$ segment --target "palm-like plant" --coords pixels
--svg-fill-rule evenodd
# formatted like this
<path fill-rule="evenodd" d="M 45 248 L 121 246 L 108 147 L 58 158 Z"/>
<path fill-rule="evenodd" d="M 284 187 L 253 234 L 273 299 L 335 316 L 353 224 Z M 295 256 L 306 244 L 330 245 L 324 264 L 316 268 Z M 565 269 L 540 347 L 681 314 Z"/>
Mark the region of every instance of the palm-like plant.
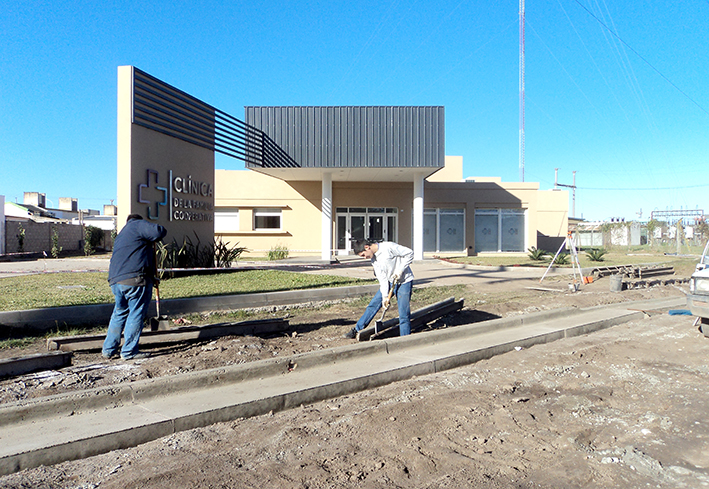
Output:
<path fill-rule="evenodd" d="M 537 248 L 533 246 L 528 249 L 529 255 L 528 255 L 531 260 L 535 261 L 539 261 L 543 260 L 544 257 L 550 254 L 548 251 L 541 249 L 537 249 Z"/>
<path fill-rule="evenodd" d="M 590 248 L 592 249 L 586 250 L 586 254 L 589 259 L 594 262 L 600 262 L 604 260 L 603 256 L 608 252 L 603 248 Z"/>

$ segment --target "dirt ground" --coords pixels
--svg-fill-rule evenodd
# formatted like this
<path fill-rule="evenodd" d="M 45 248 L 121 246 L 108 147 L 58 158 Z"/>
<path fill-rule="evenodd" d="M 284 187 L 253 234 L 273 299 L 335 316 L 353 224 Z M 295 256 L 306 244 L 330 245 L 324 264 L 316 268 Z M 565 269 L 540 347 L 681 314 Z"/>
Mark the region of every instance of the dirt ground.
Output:
<path fill-rule="evenodd" d="M 709 398 L 705 388 L 707 342 L 690 316 L 670 315 L 665 311 L 648 311 L 646 318 L 589 335 L 511 352 L 476 364 L 282 412 L 186 431 L 130 449 L 48 467 L 35 468 L 0 478 L 1 488 L 159 488 L 168 487 L 227 488 L 238 487 L 319 488 L 339 487 L 496 488 L 709 487 L 709 425 L 704 416 Z M 97 354 L 76 354 L 74 366 L 59 372 L 29 375 L 0 382 L 0 402 L 5 403 L 45 395 L 332 347 L 353 342 L 342 337 L 363 310 L 357 301 L 306 310 L 277 311 L 263 314 L 290 315 L 292 332 L 268 338 L 236 337 L 154 350 L 155 356 L 139 362 L 105 361 Z M 436 328 L 560 307 L 586 307 L 623 301 L 683 296 L 684 284 L 669 284 L 610 293 L 607 279 L 584 287 L 578 292 L 564 291 L 562 282 L 548 285 L 557 292 L 530 288 L 522 282 L 515 288 L 464 286 L 456 290 L 466 298 L 466 309 L 430 326 Z M 23 352 L 40 351 L 43 345 L 38 343 Z M 19 352 L 2 351 L 3 358 Z"/>

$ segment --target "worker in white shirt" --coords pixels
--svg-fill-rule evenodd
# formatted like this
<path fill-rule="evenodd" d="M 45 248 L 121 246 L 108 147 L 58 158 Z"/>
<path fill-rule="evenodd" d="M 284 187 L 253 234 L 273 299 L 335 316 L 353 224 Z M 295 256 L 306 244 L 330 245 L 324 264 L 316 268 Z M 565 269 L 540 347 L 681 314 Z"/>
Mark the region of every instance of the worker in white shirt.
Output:
<path fill-rule="evenodd" d="M 400 336 L 410 335 L 410 302 L 414 277 L 410 267 L 414 257 L 413 250 L 392 242 L 372 242 L 368 240 L 356 240 L 353 245 L 354 251 L 358 256 L 370 259 L 373 267 L 375 275 L 380 284 L 380 288 L 353 329 L 344 335 L 348 338 L 355 338 L 359 330 L 365 329 L 382 307 L 387 308 L 390 287 L 394 288 L 393 293 L 397 299 Z"/>

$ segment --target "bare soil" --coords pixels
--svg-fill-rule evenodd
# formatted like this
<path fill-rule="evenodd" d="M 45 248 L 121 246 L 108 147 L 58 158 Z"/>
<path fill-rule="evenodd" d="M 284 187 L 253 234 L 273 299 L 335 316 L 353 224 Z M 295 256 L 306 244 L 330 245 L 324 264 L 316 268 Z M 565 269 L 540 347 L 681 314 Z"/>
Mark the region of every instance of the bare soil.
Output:
<path fill-rule="evenodd" d="M 704 415 L 709 397 L 705 389 L 707 341 L 689 316 L 670 315 L 665 311 L 648 311 L 646 318 L 589 335 L 508 353 L 476 364 L 282 412 L 186 431 L 136 447 L 81 460 L 28 470 L 0 478 L 0 488 L 148 488 L 177 487 L 209 488 L 238 487 L 319 488 L 334 487 L 482 487 L 499 488 L 528 487 L 562 488 L 589 487 L 699 487 L 709 485 L 709 426 Z M 153 350 L 154 356 L 138 362 L 106 361 L 97 353 L 77 354 L 72 368 L 0 381 L 0 402 L 7 403 L 28 398 L 328 348 L 353 342 L 342 337 L 362 312 L 363 301 L 330 304 L 314 309 L 264 311 L 259 316 L 290 316 L 291 332 L 271 337 L 228 337 L 204 343 L 185 344 Z M 573 293 L 564 289 L 565 283 L 549 284 L 557 292 L 529 288 L 527 283 L 503 287 L 459 286 L 455 294 L 465 296 L 466 308 L 433 324 L 429 328 L 449 327 L 487 319 L 562 307 L 586 307 L 625 301 L 684 296 L 682 283 L 614 292 L 608 291 L 608 281 L 599 281 Z M 42 341 L 20 351 L 3 350 L 2 358 L 44 350 Z M 430 290 L 417 292 L 423 302 L 436 297 Z"/>

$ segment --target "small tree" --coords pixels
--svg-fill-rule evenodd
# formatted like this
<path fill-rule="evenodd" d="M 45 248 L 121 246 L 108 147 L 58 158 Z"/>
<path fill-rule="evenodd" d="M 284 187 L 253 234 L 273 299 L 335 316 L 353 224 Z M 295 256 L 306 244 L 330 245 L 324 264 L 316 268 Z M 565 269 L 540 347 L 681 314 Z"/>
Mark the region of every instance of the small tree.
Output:
<path fill-rule="evenodd" d="M 19 226 L 19 230 L 17 236 L 16 236 L 18 240 L 18 250 L 16 250 L 20 253 L 24 252 L 24 244 L 26 233 L 26 232 L 24 228 L 20 222 Z"/>
<path fill-rule="evenodd" d="M 651 248 L 654 247 L 654 238 L 655 230 L 659 228 L 661 226 L 660 222 L 654 219 L 652 219 L 647 222 L 646 227 L 648 235 L 650 239 L 649 240 Z"/>
<path fill-rule="evenodd" d="M 696 232 L 701 235 L 702 241 L 704 241 L 709 233 L 709 224 L 703 219 L 702 219 L 697 223 L 696 228 Z"/>
<path fill-rule="evenodd" d="M 53 258 L 57 258 L 63 249 L 59 244 L 59 237 L 55 226 L 52 230 L 51 243 L 52 241 L 51 250 L 51 254 Z"/>

